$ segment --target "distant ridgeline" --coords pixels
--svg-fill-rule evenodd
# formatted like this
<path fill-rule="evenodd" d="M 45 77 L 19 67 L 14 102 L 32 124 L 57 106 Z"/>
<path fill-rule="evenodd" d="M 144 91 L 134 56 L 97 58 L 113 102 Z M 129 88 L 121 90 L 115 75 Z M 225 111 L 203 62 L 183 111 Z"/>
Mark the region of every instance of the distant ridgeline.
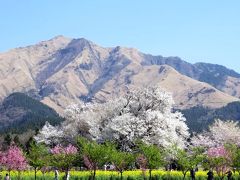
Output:
<path fill-rule="evenodd" d="M 183 113 L 187 120 L 186 122 L 191 132 L 199 132 L 207 129 L 207 127 L 215 121 L 213 120 L 218 118 L 222 120 L 229 120 L 240 121 L 240 101 L 236 101 L 236 102 L 229 103 L 229 104 L 221 108 L 215 109 L 211 109 L 199 106 L 197 107 L 193 107 L 189 109 L 181 110 L 182 114 Z"/>
<path fill-rule="evenodd" d="M 0 106 L 0 132 L 1 134 L 6 133 L 20 133 L 18 134 L 25 132 L 30 129 L 32 130 L 36 130 L 40 128 L 44 125 L 47 120 L 51 125 L 56 125 L 63 121 L 63 118 L 60 117 L 56 112 L 56 111 L 44 104 L 22 93 L 17 92 L 10 95 L 6 98 L 4 100 Z"/>

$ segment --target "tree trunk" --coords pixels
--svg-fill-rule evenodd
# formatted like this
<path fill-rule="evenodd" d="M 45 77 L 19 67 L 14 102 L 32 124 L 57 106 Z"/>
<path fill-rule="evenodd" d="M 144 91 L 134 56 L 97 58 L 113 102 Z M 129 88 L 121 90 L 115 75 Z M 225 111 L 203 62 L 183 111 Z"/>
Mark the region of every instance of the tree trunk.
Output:
<path fill-rule="evenodd" d="M 223 180 L 225 175 L 223 166 L 220 172 L 220 179 Z"/>
<path fill-rule="evenodd" d="M 96 168 L 94 168 L 93 179 L 94 180 L 95 180 L 96 172 Z"/>
<path fill-rule="evenodd" d="M 36 180 L 37 178 L 37 169 L 38 168 L 34 167 L 35 179 Z"/>
<path fill-rule="evenodd" d="M 183 179 L 185 179 L 186 175 L 187 172 L 184 172 L 183 175 L 184 175 Z"/>
<path fill-rule="evenodd" d="M 43 174 L 43 179 L 45 180 L 45 173 L 41 173 Z"/>
<path fill-rule="evenodd" d="M 152 178 L 152 171 L 153 170 L 149 169 L 149 179 L 151 180 Z"/>
<path fill-rule="evenodd" d="M 11 177 L 10 174 L 11 171 L 9 169 L 9 177 Z"/>
<path fill-rule="evenodd" d="M 121 176 L 121 180 L 123 179 L 123 171 L 120 171 Z"/>
<path fill-rule="evenodd" d="M 20 180 L 21 178 L 20 173 L 22 172 L 18 171 L 18 175 L 17 179 Z"/>
<path fill-rule="evenodd" d="M 69 170 L 66 170 L 65 173 L 65 180 L 69 180 L 70 178 L 70 174 Z"/>
<path fill-rule="evenodd" d="M 59 180 L 59 174 L 57 169 L 55 169 L 55 176 L 54 180 Z"/>
<path fill-rule="evenodd" d="M 220 180 L 223 180 L 225 176 L 223 174 L 221 177 L 220 175 Z"/>

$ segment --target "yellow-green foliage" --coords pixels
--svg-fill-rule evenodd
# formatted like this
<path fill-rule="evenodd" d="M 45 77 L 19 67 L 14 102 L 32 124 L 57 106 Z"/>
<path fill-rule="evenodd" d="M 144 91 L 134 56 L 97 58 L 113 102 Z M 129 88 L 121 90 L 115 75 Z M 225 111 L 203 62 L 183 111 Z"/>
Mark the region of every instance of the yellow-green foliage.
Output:
<path fill-rule="evenodd" d="M 153 170 L 152 172 L 152 176 L 154 177 L 158 176 L 159 177 L 155 179 L 165 179 L 178 180 L 182 179 L 183 176 L 181 171 L 171 171 L 157 170 Z M 141 180 L 145 178 L 143 176 L 148 177 L 148 171 L 144 172 L 140 170 L 133 170 L 131 171 L 124 171 L 123 176 L 125 180 L 129 179 L 136 180 Z M 96 180 L 113 179 L 118 179 L 120 175 L 117 171 L 106 171 L 98 170 L 96 173 Z M 19 173 L 20 172 L 15 171 L 11 171 L 11 179 L 13 180 L 17 180 L 20 175 L 20 179 L 25 180 L 33 180 L 34 178 L 34 171 L 23 171 Z M 75 180 L 87 180 L 91 173 L 90 171 L 71 171 L 70 174 L 70 179 Z M 53 179 L 54 177 L 54 173 L 53 171 L 49 172 L 47 172 L 43 175 L 39 170 L 37 173 L 38 180 L 43 179 L 47 180 L 49 179 Z M 199 180 L 205 180 L 207 176 L 207 171 L 199 171 L 197 172 L 196 173 L 196 179 Z M 4 177 L 6 173 L 9 173 L 7 171 L 3 171 L 0 173 L 2 178 Z M 61 180 L 64 175 L 64 171 L 58 174 L 60 174 L 60 178 Z M 190 179 L 190 175 L 188 171 L 186 178 L 186 179 Z M 237 173 L 236 174 L 233 179 L 239 179 L 239 177 Z M 214 178 L 217 179 L 219 178 Z"/>

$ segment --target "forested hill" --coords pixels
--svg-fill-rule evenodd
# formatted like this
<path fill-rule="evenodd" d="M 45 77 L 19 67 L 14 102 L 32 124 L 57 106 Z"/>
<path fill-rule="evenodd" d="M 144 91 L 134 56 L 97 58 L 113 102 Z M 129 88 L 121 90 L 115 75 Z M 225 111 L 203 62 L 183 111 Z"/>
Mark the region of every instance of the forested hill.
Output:
<path fill-rule="evenodd" d="M 190 109 L 182 110 L 180 111 L 183 113 L 187 120 L 187 124 L 191 131 L 199 132 L 206 129 L 206 128 L 215 121 L 213 120 L 218 118 L 222 120 L 231 120 L 240 121 L 240 102 L 233 102 L 221 108 L 216 109 L 212 109 L 206 108 L 200 106 L 191 108 Z"/>
<path fill-rule="evenodd" d="M 58 124 L 63 120 L 53 109 L 42 103 L 22 93 L 14 93 L 5 98 L 4 100 L 0 106 L 0 133 L 4 133 L 8 132 L 15 133 L 22 133 L 30 129 L 35 130 L 40 128 L 44 125 L 46 121 L 50 122 L 50 124 L 54 125 Z"/>

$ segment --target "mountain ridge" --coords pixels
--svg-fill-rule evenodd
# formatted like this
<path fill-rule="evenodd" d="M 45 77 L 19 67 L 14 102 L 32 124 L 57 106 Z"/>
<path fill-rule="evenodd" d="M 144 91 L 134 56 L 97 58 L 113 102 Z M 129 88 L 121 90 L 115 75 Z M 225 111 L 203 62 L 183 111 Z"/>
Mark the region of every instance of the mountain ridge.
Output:
<path fill-rule="evenodd" d="M 191 64 L 178 57 L 171 57 L 155 56 L 140 52 L 136 49 L 117 46 L 112 48 L 105 48 L 83 38 L 77 39 L 67 38 L 63 36 L 57 36 L 47 41 L 43 41 L 35 45 L 14 49 L 4 53 L 0 53 L 0 99 L 2 100 L 11 93 L 16 92 L 23 92 L 35 97 L 56 110 L 60 113 L 67 105 L 81 101 L 92 101 L 103 102 L 112 97 L 122 95 L 127 91 L 127 88 L 133 88 L 137 86 L 145 86 L 154 82 L 161 85 L 165 89 L 176 92 L 174 85 L 175 82 L 181 91 L 177 91 L 180 95 L 174 97 L 177 105 L 186 108 L 197 105 L 209 106 L 212 108 L 223 106 L 234 101 L 239 101 L 240 93 L 240 74 L 223 66 L 204 63 Z M 163 76 L 163 69 L 168 72 L 166 77 L 167 81 L 160 80 Z M 195 100 L 188 101 L 189 96 L 196 96 Z M 216 103 L 210 106 L 206 99 Z M 217 105 L 216 98 L 221 101 L 221 105 Z M 200 80 L 208 84 L 199 83 Z M 176 69 L 175 73 L 171 68 Z M 214 94 L 210 96 L 207 95 Z"/>

